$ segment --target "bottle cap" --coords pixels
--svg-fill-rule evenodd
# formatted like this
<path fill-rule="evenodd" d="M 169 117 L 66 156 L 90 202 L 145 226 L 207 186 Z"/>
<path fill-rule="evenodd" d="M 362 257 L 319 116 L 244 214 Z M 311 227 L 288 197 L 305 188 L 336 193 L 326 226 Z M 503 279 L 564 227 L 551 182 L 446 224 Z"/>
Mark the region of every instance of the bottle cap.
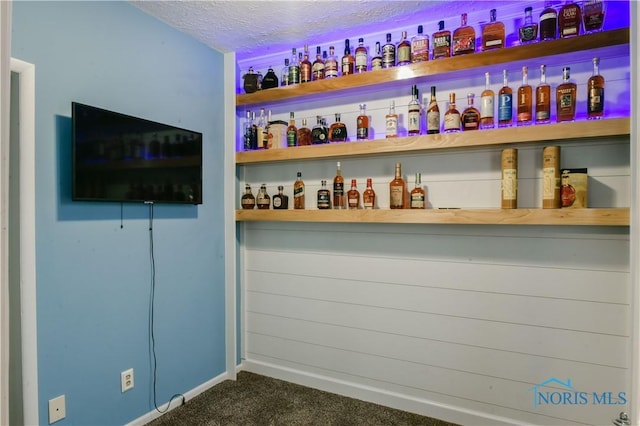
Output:
<path fill-rule="evenodd" d="M 530 13 L 532 12 L 532 8 L 533 7 L 529 6 L 525 8 L 525 13 Z"/>
<path fill-rule="evenodd" d="M 424 26 L 420 25 L 418 27 L 417 33 L 418 31 L 418 34 L 422 34 L 423 32 L 423 27 Z"/>
<path fill-rule="evenodd" d="M 279 191 L 282 191 L 283 190 L 283 186 L 281 185 L 279 185 L 278 188 Z"/>
<path fill-rule="evenodd" d="M 444 30 L 445 22 L 442 20 L 438 22 L 439 30 L 440 31 Z"/>
<path fill-rule="evenodd" d="M 364 39 L 363 38 L 359 38 L 358 41 L 359 43 L 363 43 L 364 41 Z"/>

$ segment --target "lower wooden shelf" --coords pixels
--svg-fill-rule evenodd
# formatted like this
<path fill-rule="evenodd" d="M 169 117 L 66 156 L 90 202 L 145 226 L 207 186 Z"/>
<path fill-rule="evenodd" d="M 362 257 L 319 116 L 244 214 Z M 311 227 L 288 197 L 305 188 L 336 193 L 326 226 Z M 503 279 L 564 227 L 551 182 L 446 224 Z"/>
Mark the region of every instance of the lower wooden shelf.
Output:
<path fill-rule="evenodd" d="M 630 226 L 630 208 L 589 208 L 585 209 L 460 209 L 393 210 L 387 209 L 362 210 L 236 210 L 236 221 L 241 222 L 250 221 L 273 222 L 313 222 L 336 223 L 382 223 L 415 224 L 473 224 L 496 225 L 540 225 L 591 226 Z"/>

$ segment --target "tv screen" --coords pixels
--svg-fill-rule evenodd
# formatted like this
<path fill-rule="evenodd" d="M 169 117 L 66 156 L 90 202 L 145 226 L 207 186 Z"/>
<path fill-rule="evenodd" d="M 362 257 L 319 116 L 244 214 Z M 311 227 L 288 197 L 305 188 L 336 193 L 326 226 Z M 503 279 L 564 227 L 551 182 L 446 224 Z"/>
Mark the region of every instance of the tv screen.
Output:
<path fill-rule="evenodd" d="M 143 202 L 166 203 L 202 204 L 202 133 L 195 132 L 79 103 L 72 101 L 72 200 L 79 201 Z"/>

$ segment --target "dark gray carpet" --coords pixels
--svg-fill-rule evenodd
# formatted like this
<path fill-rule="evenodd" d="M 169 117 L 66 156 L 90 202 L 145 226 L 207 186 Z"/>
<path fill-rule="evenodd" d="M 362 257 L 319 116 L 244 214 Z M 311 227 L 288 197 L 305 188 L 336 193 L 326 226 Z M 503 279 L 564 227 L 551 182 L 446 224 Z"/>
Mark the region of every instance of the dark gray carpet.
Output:
<path fill-rule="evenodd" d="M 173 410 L 148 424 L 152 426 L 175 425 L 239 426 L 296 426 L 300 425 L 335 426 L 375 426 L 380 425 L 415 426 L 456 426 L 450 423 L 346 397 L 247 372 L 239 372 L 236 381 L 227 380 L 219 384 L 190 400 L 184 405 Z M 179 403 L 179 399 L 173 403 Z"/>

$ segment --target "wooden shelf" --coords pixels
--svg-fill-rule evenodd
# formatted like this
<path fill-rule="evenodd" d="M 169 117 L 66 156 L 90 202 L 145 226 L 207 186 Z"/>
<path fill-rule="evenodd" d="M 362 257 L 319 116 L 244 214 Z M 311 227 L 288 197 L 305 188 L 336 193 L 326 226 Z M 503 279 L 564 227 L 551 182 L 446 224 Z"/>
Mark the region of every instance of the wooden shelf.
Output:
<path fill-rule="evenodd" d="M 424 224 L 524 225 L 607 226 L 629 226 L 629 208 L 589 209 L 461 209 L 393 210 L 384 209 L 368 210 L 236 210 L 236 221 L 283 222 L 365 223 Z"/>
<path fill-rule="evenodd" d="M 317 94 L 351 89 L 440 74 L 536 58 L 590 50 L 629 43 L 629 28 L 624 28 L 603 32 L 579 36 L 579 37 L 542 42 L 523 46 L 517 46 L 485 52 L 480 52 L 473 54 L 435 60 L 331 79 L 319 80 L 298 85 L 274 88 L 247 94 L 236 94 L 236 105 L 240 106 L 275 102 Z"/>
<path fill-rule="evenodd" d="M 369 156 L 448 149 L 456 149 L 525 143 L 536 143 L 581 138 L 626 135 L 630 134 L 630 118 L 617 118 L 601 120 L 551 124 L 532 126 L 470 131 L 457 133 L 414 136 L 361 142 L 353 142 L 326 144 L 291 148 L 238 152 L 236 156 L 236 164 L 244 164 L 268 162 L 319 159 L 337 157 Z"/>

